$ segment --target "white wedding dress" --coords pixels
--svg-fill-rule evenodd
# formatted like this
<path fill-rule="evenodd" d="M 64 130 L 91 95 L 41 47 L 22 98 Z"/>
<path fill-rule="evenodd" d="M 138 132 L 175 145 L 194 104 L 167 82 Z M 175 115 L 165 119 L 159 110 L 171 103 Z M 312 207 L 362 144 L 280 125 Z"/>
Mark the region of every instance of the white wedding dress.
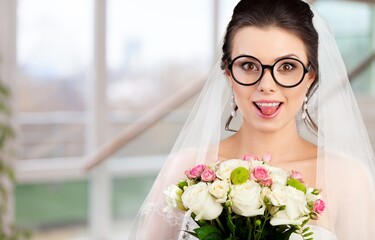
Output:
<path fill-rule="evenodd" d="M 313 233 L 312 238 L 313 236 L 314 240 L 337 240 L 337 237 L 331 232 L 319 226 L 313 225 L 309 225 L 310 228 Z M 302 240 L 303 238 L 301 236 L 294 234 L 293 233 L 289 240 Z"/>

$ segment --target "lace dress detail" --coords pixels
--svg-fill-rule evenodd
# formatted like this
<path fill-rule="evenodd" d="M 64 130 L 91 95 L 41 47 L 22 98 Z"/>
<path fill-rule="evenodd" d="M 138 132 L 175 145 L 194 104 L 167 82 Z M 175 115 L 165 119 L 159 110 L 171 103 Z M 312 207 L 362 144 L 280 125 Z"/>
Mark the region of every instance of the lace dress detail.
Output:
<path fill-rule="evenodd" d="M 180 236 L 179 234 L 178 240 L 196 240 L 198 239 L 186 232 L 187 231 L 192 231 L 196 228 L 199 227 L 190 216 L 186 215 L 185 214 Z"/>
<path fill-rule="evenodd" d="M 166 203 L 162 202 L 157 203 L 149 202 L 147 204 L 143 205 L 141 211 L 141 215 L 144 216 L 148 215 L 153 212 L 157 212 L 160 216 L 162 216 L 165 222 L 166 222 L 171 226 L 181 225 L 184 221 L 184 212 L 183 212 L 170 208 Z"/>

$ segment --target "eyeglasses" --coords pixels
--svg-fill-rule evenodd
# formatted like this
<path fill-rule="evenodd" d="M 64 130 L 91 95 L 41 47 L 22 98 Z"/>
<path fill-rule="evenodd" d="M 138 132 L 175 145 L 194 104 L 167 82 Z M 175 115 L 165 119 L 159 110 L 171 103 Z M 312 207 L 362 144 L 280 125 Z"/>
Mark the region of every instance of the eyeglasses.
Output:
<path fill-rule="evenodd" d="M 287 88 L 291 88 L 296 86 L 300 84 L 303 80 L 306 74 L 310 71 L 311 65 L 307 68 L 300 60 L 293 58 L 288 57 L 277 60 L 273 65 L 264 65 L 256 58 L 252 56 L 248 55 L 240 55 L 233 59 L 230 63 L 228 67 L 231 73 L 234 80 L 239 84 L 246 86 L 250 86 L 255 84 L 259 82 L 264 74 L 266 68 L 270 69 L 271 74 L 275 82 L 282 87 Z"/>

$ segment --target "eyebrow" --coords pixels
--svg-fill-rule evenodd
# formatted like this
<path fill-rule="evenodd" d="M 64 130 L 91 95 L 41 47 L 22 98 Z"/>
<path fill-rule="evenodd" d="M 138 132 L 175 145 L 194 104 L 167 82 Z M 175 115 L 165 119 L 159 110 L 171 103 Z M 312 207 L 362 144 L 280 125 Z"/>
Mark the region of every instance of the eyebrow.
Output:
<path fill-rule="evenodd" d="M 274 61 L 275 62 L 281 59 L 286 58 L 296 58 L 301 61 L 303 60 L 297 55 L 293 53 L 289 53 L 291 54 L 288 54 L 275 58 Z M 258 58 L 252 55 L 246 54 L 241 54 L 237 56 L 232 59 L 231 57 L 231 60 L 232 62 L 234 58 L 237 58 L 243 56 L 248 56 L 253 57 L 257 59 L 258 59 Z M 260 61 L 259 59 L 258 61 Z"/>
<path fill-rule="evenodd" d="M 294 57 L 300 60 L 302 60 L 295 54 L 291 53 L 291 54 L 284 55 L 279 57 L 273 60 L 277 61 L 281 59 L 286 58 Z"/>

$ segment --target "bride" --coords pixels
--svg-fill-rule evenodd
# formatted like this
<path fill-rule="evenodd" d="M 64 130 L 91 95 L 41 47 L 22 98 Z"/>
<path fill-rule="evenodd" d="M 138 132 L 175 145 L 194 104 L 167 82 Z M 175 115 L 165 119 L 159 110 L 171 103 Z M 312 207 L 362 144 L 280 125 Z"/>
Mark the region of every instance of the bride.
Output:
<path fill-rule="evenodd" d="M 171 153 L 154 184 L 136 219 L 129 239 L 155 239 L 166 240 L 187 239 L 180 229 L 192 228 L 191 218 L 180 212 L 166 211 L 163 191 L 166 187 L 184 177 L 184 171 L 200 163 L 208 164 L 217 160 L 223 161 L 244 156 L 249 153 L 261 156 L 267 153 L 272 155 L 272 165 L 289 170 L 296 170 L 302 173 L 305 181 L 309 186 L 321 189 L 328 208 L 318 220 L 310 222 L 314 235 L 314 239 L 333 240 L 375 239 L 374 157 L 363 122 L 350 87 L 344 64 L 338 51 L 333 37 L 325 23 L 311 8 L 308 4 L 300 0 L 241 0 L 235 8 L 223 41 L 221 62 L 214 68 Z M 231 136 L 223 139 L 224 122 L 227 114 L 226 107 L 229 103 L 232 109 L 225 129 L 234 132 Z M 240 128 L 233 130 L 230 123 L 232 119 L 241 119 Z M 290 239 L 299 239 L 296 235 Z"/>

